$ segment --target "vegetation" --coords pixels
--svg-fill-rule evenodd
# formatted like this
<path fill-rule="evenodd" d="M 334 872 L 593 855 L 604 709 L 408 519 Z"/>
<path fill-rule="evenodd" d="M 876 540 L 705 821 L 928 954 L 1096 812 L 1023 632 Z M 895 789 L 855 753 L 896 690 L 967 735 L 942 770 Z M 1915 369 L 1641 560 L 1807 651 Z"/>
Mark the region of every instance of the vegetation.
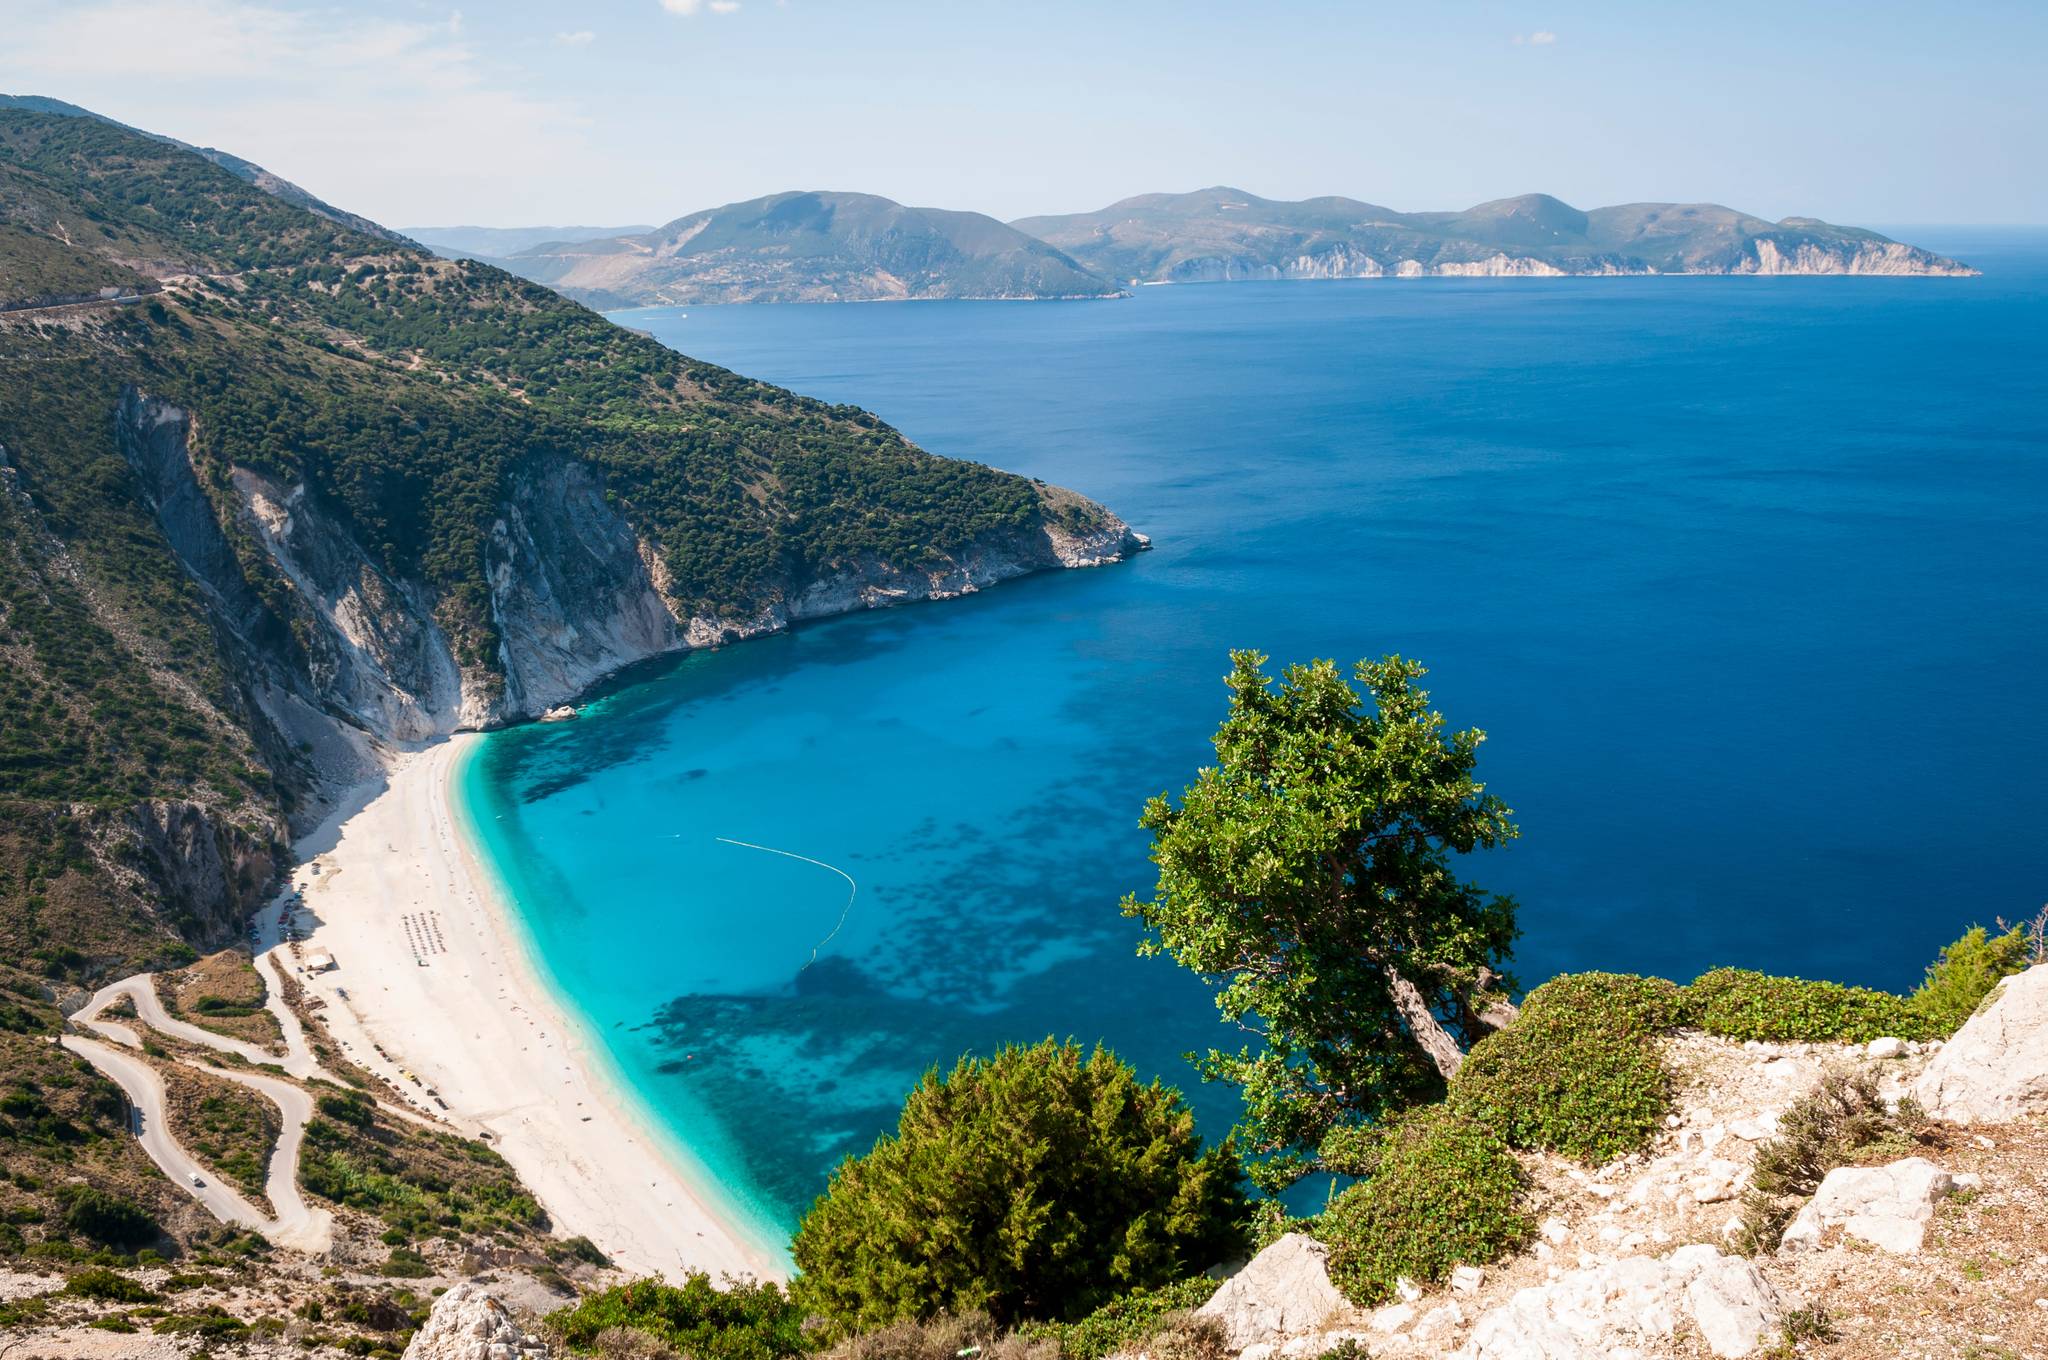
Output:
<path fill-rule="evenodd" d="M 267 989 L 247 952 L 232 948 L 199 959 L 186 968 L 157 976 L 157 990 L 167 1009 L 173 1015 L 211 1031 L 261 1045 L 280 1045 L 283 1035 L 275 1017 L 264 1006 Z"/>
<path fill-rule="evenodd" d="M 167 1111 L 174 1136 L 189 1151 L 213 1171 L 259 1200 L 265 1193 L 269 1159 L 282 1125 L 277 1107 L 256 1091 L 176 1063 L 161 1067 L 166 1089 Z"/>
<path fill-rule="evenodd" d="M 1705 973 L 1689 987 L 1700 1026 L 1713 1035 L 1740 1040 L 1828 1042 L 1861 1042 L 1887 1035 L 1911 1039 L 1935 1037 L 1925 1019 L 1901 996 L 1872 989 L 1724 968 Z"/>
<path fill-rule="evenodd" d="M 1878 1154 L 1890 1158 L 1906 1155 L 1924 1116 L 1910 1096 L 1888 1108 L 1880 1095 L 1876 1076 L 1866 1071 L 1831 1074 L 1784 1112 L 1779 1134 L 1758 1147 L 1749 1184 L 1742 1201 L 1742 1224 L 1736 1240 L 1738 1247 L 1751 1254 L 1774 1252 L 1798 1207 L 1812 1196 L 1829 1171 Z"/>
<path fill-rule="evenodd" d="M 843 1333 L 947 1313 L 987 1312 L 1001 1326 L 1028 1320 L 1075 1321 L 1132 1288 L 1163 1286 L 1235 1254 L 1243 1244 L 1239 1163 L 1228 1145 L 1205 1150 L 1178 1092 L 1140 1084 L 1131 1069 L 1107 1052 L 1050 1041 L 1005 1049 L 988 1059 L 964 1059 L 943 1078 L 934 1068 L 908 1096 L 895 1135 L 882 1137 L 868 1154 L 844 1162 L 795 1234 L 796 1298 Z"/>
<path fill-rule="evenodd" d="M 317 1115 L 309 1122 L 300 1162 L 300 1183 L 309 1193 L 378 1216 L 393 1230 L 385 1239 L 395 1247 L 383 1273 L 399 1277 L 417 1273 L 411 1267 L 421 1259 L 404 1244 L 421 1238 L 501 1233 L 516 1239 L 535 1237 L 547 1227 L 546 1216 L 501 1156 L 485 1144 L 422 1128 L 384 1114 L 363 1096 L 335 1090 L 320 1093 Z"/>
<path fill-rule="evenodd" d="M 1123 909 L 1154 932 L 1142 952 L 1168 954 L 1203 978 L 1223 979 L 1216 1003 L 1224 1018 L 1258 1038 L 1236 1053 L 1212 1050 L 1199 1062 L 1203 1077 L 1243 1088 L 1243 1139 L 1265 1161 L 1254 1173 L 1266 1187 L 1280 1186 L 1313 1166 L 1310 1154 L 1334 1129 L 1376 1121 L 1441 1092 L 1444 1060 L 1485 1031 L 1479 1017 L 1515 936 L 1514 903 L 1458 878 L 1455 858 L 1515 837 L 1508 808 L 1473 777 L 1481 731 L 1450 733 L 1418 684 L 1425 668 L 1398 657 L 1357 664 L 1353 673 L 1371 707 L 1328 660 L 1287 667 L 1274 689 L 1256 652 L 1235 652 L 1229 714 L 1215 738 L 1217 764 L 1202 771 L 1177 808 L 1162 796 L 1149 802 L 1141 822 L 1153 835 L 1159 885 L 1152 901 L 1126 898 Z"/>
<path fill-rule="evenodd" d="M 1027 1332 L 1006 1332 L 984 1314 L 963 1315 L 944 1315 L 925 1322 L 906 1321 L 844 1339 L 823 1353 L 825 1360 L 1035 1360 L 1059 1360 L 1061 1353 L 1052 1341 Z"/>
<path fill-rule="evenodd" d="M 141 1282 L 105 1267 L 92 1267 L 72 1275 L 66 1282 L 64 1292 L 74 1296 L 100 1301 L 127 1303 L 151 1303 L 159 1296 Z"/>
<path fill-rule="evenodd" d="M 1044 1339 L 1055 1343 L 1063 1360 L 1103 1360 L 1107 1356 L 1132 1349 L 1166 1325 L 1173 1316 L 1200 1307 L 1214 1295 L 1218 1282 L 1205 1276 L 1196 1276 L 1156 1289 L 1139 1288 L 1106 1303 L 1088 1315 L 1071 1323 L 1032 1323 L 1020 1330 L 1026 1339 Z"/>
<path fill-rule="evenodd" d="M 1669 1106 L 1671 1081 L 1658 1051 L 1657 1036 L 1688 1019 L 1687 991 L 1664 980 L 1600 973 L 1560 976 L 1531 993 L 1514 1023 L 1484 1039 L 1472 1049 L 1450 1087 L 1449 1104 L 1467 1116 L 1499 1131 L 1512 1147 L 1544 1149 L 1598 1164 L 1644 1146 L 1659 1126 Z"/>
<path fill-rule="evenodd" d="M 1340 1193 L 1316 1222 L 1315 1234 L 1330 1247 L 1331 1280 L 1354 1301 L 1371 1307 L 1390 1298 L 1401 1276 L 1424 1282 L 1442 1282 L 1459 1264 L 1483 1264 L 1517 1248 L 1527 1239 L 1533 1226 L 1519 1207 L 1525 1177 L 1505 1142 L 1490 1127 L 1442 1104 L 1411 1110 L 1371 1130 L 1342 1130 L 1341 1170 L 1360 1179 Z"/>
<path fill-rule="evenodd" d="M 1975 926 L 1943 950 L 1937 960 L 1928 968 L 1925 980 L 1909 999 L 1910 1006 L 1934 1037 L 1945 1037 L 1961 1027 L 2003 978 L 2018 973 L 2035 962 L 2036 943 L 2025 927 L 2015 926 L 1994 937 L 1983 926 Z"/>
<path fill-rule="evenodd" d="M 574 1307 L 549 1316 L 549 1326 L 570 1349 L 581 1352 L 633 1353 L 618 1345 L 599 1346 L 600 1339 L 617 1328 L 644 1334 L 674 1352 L 698 1360 L 777 1360 L 805 1351 L 804 1312 L 774 1282 L 730 1281 L 721 1288 L 702 1273 L 691 1273 L 679 1287 L 644 1279 L 589 1295 Z"/>

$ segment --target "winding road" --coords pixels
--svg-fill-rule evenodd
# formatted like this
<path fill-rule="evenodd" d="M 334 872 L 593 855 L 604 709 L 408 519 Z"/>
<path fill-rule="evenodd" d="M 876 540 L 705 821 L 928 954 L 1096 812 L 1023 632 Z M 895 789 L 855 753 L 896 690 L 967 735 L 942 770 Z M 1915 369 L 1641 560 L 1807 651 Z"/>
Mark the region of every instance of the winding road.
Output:
<path fill-rule="evenodd" d="M 295 1017 L 285 1008 L 273 977 L 266 976 L 266 1006 L 281 1012 L 288 1052 L 282 1057 L 248 1042 L 225 1037 L 171 1017 L 162 1006 L 150 975 L 141 973 L 101 988 L 71 1020 L 97 1037 L 66 1033 L 60 1042 L 121 1087 L 136 1113 L 138 1139 L 148 1156 L 216 1218 L 258 1231 L 274 1244 L 318 1255 L 332 1246 L 332 1214 L 306 1204 L 298 1185 L 298 1167 L 306 1126 L 314 1111 L 313 1098 L 299 1086 L 272 1076 L 236 1068 L 187 1065 L 256 1090 L 280 1108 L 281 1132 L 269 1160 L 265 1189 L 276 1217 L 266 1216 L 199 1164 L 176 1141 L 168 1124 L 162 1078 L 151 1064 L 124 1050 L 142 1051 L 143 1039 L 127 1023 L 99 1018 L 107 1007 L 122 999 L 130 1000 L 142 1022 L 167 1035 L 302 1078 L 321 1076 L 333 1081 L 313 1057 Z"/>

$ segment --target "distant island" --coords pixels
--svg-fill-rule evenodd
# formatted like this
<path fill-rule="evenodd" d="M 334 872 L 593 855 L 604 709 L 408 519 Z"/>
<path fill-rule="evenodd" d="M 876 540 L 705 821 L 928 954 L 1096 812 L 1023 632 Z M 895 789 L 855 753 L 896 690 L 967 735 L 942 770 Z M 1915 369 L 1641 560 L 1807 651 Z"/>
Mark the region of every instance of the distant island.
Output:
<path fill-rule="evenodd" d="M 1269 200 L 1227 186 L 1180 194 L 1151 194 L 1120 201 L 1094 213 L 1022 218 L 1011 225 L 1066 252 L 1087 266 L 1117 280 L 1138 283 L 1396 277 L 1698 274 L 1971 275 L 1978 272 L 1949 258 L 1861 229 L 1796 216 L 1773 222 L 1715 204 L 1635 203 L 1582 211 L 1546 194 L 1531 194 L 1491 201 L 1459 212 L 1405 213 L 1348 198 L 1324 197 L 1293 202 Z"/>
<path fill-rule="evenodd" d="M 866 193 L 790 192 L 694 213 L 657 228 L 513 227 L 410 228 L 407 234 L 444 256 L 491 263 L 595 307 L 753 302 L 1113 298 L 1148 284 L 1358 278 L 1709 275 L 1974 275 L 1978 271 L 1947 257 L 1864 230 L 1797 216 L 1774 222 L 1716 204 L 1637 203 L 1583 211 L 1545 194 L 1490 201 L 1462 211 L 1406 213 L 1341 196 L 1282 202 L 1218 186 L 1186 194 L 1144 194 L 1091 213 L 1026 217 L 1006 225 L 982 214 L 909 207 Z"/>
<path fill-rule="evenodd" d="M 595 307 L 726 302 L 811 302 L 947 299 L 1056 299 L 1113 296 L 1119 287 L 1056 249 L 983 214 L 904 206 L 873 194 L 792 191 L 694 213 L 650 231 L 598 240 L 544 243 L 493 262 Z"/>

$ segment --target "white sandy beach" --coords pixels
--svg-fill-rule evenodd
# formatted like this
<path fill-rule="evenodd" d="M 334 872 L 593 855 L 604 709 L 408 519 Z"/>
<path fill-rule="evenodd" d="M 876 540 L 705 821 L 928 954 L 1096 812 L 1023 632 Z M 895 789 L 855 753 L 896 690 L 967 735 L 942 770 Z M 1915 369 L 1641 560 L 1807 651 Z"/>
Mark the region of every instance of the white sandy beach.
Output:
<path fill-rule="evenodd" d="M 560 1234 L 585 1234 L 624 1268 L 675 1277 L 685 1270 L 777 1277 L 780 1263 L 712 1211 L 674 1152 L 646 1127 L 641 1111 L 624 1093 L 593 1036 L 569 1022 L 534 971 L 488 873 L 474 863 L 453 821 L 449 781 L 474 735 L 463 735 L 396 758 L 385 788 L 357 810 L 344 809 L 305 841 L 295 881 L 305 889 L 305 919 L 314 923 L 299 959 L 324 948 L 336 959 L 333 971 L 296 975 L 325 1005 L 322 1015 L 347 1057 L 393 1082 L 419 1106 L 471 1133 L 483 1128 L 545 1207 Z M 264 914 L 264 941 L 274 938 L 276 910 Z M 425 1093 L 429 1088 L 447 1103 L 445 1111 Z"/>

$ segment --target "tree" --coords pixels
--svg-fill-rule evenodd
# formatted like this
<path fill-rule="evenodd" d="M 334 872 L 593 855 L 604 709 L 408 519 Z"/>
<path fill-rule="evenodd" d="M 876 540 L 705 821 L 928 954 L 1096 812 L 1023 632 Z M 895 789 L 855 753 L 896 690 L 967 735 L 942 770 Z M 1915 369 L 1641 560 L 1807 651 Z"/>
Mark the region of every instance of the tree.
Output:
<path fill-rule="evenodd" d="M 1071 1321 L 1135 1287 L 1160 1287 L 1230 1258 L 1245 1246 L 1240 1164 L 1229 1144 L 1204 1150 L 1184 1100 L 1168 1087 L 1140 1084 L 1131 1068 L 1100 1047 L 1088 1056 L 1075 1044 L 1046 1041 L 1031 1047 L 1009 1046 L 987 1060 L 963 1059 L 947 1077 L 931 1070 L 907 1098 L 895 1136 L 882 1136 L 868 1154 L 842 1163 L 794 1236 L 795 1298 L 843 1331 L 950 1313 L 986 1312 L 1005 1327 L 1026 1320 Z"/>
<path fill-rule="evenodd" d="M 1217 1008 L 1255 1040 L 1235 1053 L 1213 1050 L 1197 1062 L 1205 1078 L 1242 1087 L 1246 1149 L 1264 1159 L 1253 1179 L 1277 1189 L 1314 1166 L 1312 1152 L 1331 1131 L 1369 1121 L 1439 1093 L 1469 1045 L 1510 1013 L 1496 993 L 1508 984 L 1500 971 L 1516 934 L 1514 901 L 1458 879 L 1452 857 L 1502 844 L 1518 835 L 1506 806 L 1473 778 L 1481 731 L 1451 733 L 1416 684 L 1426 669 L 1398 656 L 1358 663 L 1353 674 L 1373 703 L 1369 710 L 1330 660 L 1288 667 L 1274 689 L 1258 652 L 1234 651 L 1229 714 L 1213 740 L 1220 762 L 1202 770 L 1176 809 L 1163 794 L 1148 803 L 1140 823 L 1153 834 L 1158 883 L 1152 901 L 1126 897 L 1122 908 L 1153 932 L 1139 952 L 1163 953 L 1218 984 Z"/>

